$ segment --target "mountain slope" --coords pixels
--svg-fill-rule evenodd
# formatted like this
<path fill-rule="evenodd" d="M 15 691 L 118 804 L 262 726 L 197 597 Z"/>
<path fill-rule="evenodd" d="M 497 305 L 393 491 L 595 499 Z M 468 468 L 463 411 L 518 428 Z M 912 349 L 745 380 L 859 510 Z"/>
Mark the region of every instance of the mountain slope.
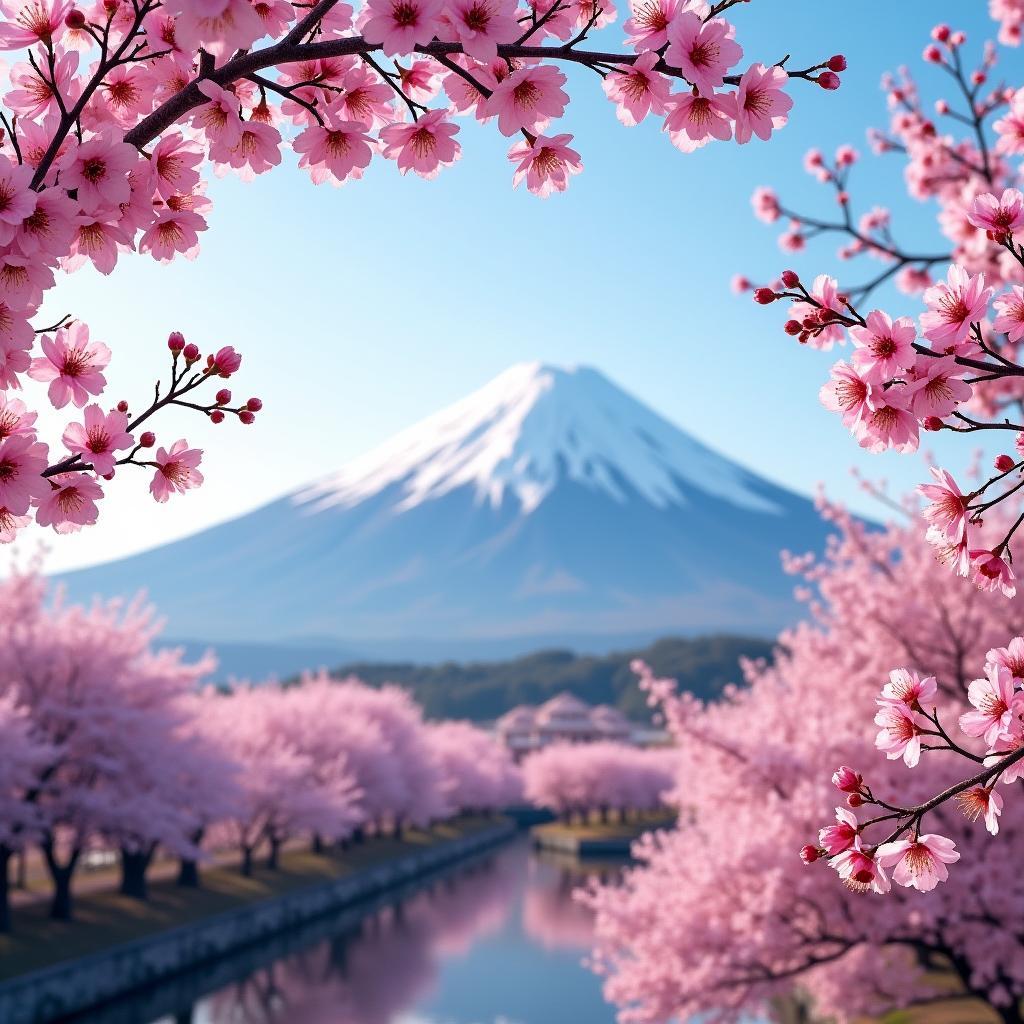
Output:
<path fill-rule="evenodd" d="M 329 476 L 246 516 L 152 551 L 64 576 L 74 596 L 130 591 L 145 583 L 168 623 L 168 635 L 198 640 L 339 643 L 359 653 L 399 645 L 402 657 L 454 657 L 492 641 L 509 650 L 568 642 L 607 651 L 617 638 L 727 631 L 768 635 L 793 617 L 792 582 L 779 570 L 779 550 L 820 548 L 826 530 L 809 501 L 770 483 L 709 450 L 590 368 L 566 369 L 526 363 L 513 367 L 465 399 L 414 426 Z"/>

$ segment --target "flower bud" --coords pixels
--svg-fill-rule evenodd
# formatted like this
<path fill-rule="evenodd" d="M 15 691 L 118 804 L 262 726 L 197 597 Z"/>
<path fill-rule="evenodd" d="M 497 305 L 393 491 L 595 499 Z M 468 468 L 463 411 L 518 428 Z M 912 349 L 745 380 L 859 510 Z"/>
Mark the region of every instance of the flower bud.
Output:
<path fill-rule="evenodd" d="M 154 433 L 150 431 L 145 431 L 140 435 L 138 443 L 139 443 L 140 447 L 146 448 L 150 448 L 154 446 L 156 441 L 156 438 Z"/>
<path fill-rule="evenodd" d="M 948 114 L 950 109 L 947 101 L 943 99 L 936 100 L 934 107 L 937 114 L 944 115 Z"/>
<path fill-rule="evenodd" d="M 84 14 L 76 8 L 72 8 L 65 16 L 65 24 L 67 28 L 74 30 L 82 30 L 86 25 L 86 19 Z"/>
<path fill-rule="evenodd" d="M 798 320 L 790 319 L 784 325 L 784 329 L 785 333 L 791 336 L 798 336 L 803 330 L 803 326 Z"/>
<path fill-rule="evenodd" d="M 217 391 L 215 396 L 215 400 L 218 405 L 226 405 L 231 401 L 232 395 L 230 390 L 225 388 Z"/>
<path fill-rule="evenodd" d="M 784 270 L 781 275 L 782 283 L 788 288 L 796 287 L 799 283 L 799 277 L 796 272 L 789 270 Z"/>
<path fill-rule="evenodd" d="M 242 357 L 230 346 L 225 346 L 218 350 L 216 354 L 207 356 L 207 367 L 220 376 L 226 378 L 239 369 Z"/>
<path fill-rule="evenodd" d="M 198 347 L 193 343 L 189 343 L 183 347 L 182 353 L 187 362 L 191 364 L 199 360 L 200 354 Z"/>
<path fill-rule="evenodd" d="M 171 352 L 176 354 L 182 351 L 185 346 L 185 340 L 183 336 L 180 332 L 174 331 L 169 335 L 167 343 Z"/>
<path fill-rule="evenodd" d="M 803 862 L 808 865 L 815 862 L 820 856 L 820 852 L 818 848 L 810 844 L 805 844 L 800 851 L 800 857 Z"/>
<path fill-rule="evenodd" d="M 255 414 L 247 409 L 239 412 L 238 417 L 241 423 L 248 425 L 252 424 L 255 419 Z"/>
<path fill-rule="evenodd" d="M 946 43 L 950 39 L 951 31 L 949 25 L 940 23 L 933 28 L 931 32 L 931 38 L 937 42 Z"/>
<path fill-rule="evenodd" d="M 847 766 L 842 766 L 832 775 L 832 781 L 836 788 L 843 792 L 850 793 L 855 793 L 860 791 L 863 783 L 863 779 L 860 773 Z"/>
<path fill-rule="evenodd" d="M 846 70 L 848 66 L 845 56 L 841 54 L 836 54 L 831 57 L 827 63 L 827 67 L 833 72 L 842 72 Z"/>
<path fill-rule="evenodd" d="M 971 74 L 971 83 L 977 86 L 985 83 L 987 77 L 984 72 L 977 70 Z"/>
<path fill-rule="evenodd" d="M 941 63 L 942 59 L 942 53 L 938 46 L 934 44 L 929 44 L 924 50 L 922 55 L 924 60 L 931 63 Z"/>
<path fill-rule="evenodd" d="M 127 413 L 129 408 L 127 401 L 122 400 L 117 403 L 116 408 L 118 412 Z"/>
<path fill-rule="evenodd" d="M 854 792 L 849 794 L 846 803 L 852 808 L 856 808 L 862 805 L 865 802 L 859 793 Z"/>
<path fill-rule="evenodd" d="M 820 87 L 831 92 L 840 88 L 841 81 L 838 75 L 830 71 L 825 71 L 820 74 L 816 80 Z"/>
<path fill-rule="evenodd" d="M 252 412 L 259 412 L 263 407 L 262 401 L 257 397 L 252 397 L 246 401 L 246 408 Z"/>
<path fill-rule="evenodd" d="M 775 301 L 776 295 L 772 289 L 765 287 L 760 287 L 754 290 L 754 299 L 757 304 L 769 304 Z"/>
<path fill-rule="evenodd" d="M 950 36 L 949 41 L 949 45 L 952 47 L 958 47 L 964 45 L 967 39 L 966 34 L 962 31 L 957 31 Z"/>
<path fill-rule="evenodd" d="M 1001 473 L 1006 473 L 1013 469 L 1016 464 L 1014 459 L 1010 456 L 1006 454 L 999 454 L 994 461 L 994 466 L 997 471 Z"/>
<path fill-rule="evenodd" d="M 933 415 L 934 416 L 927 416 L 923 422 L 924 429 L 928 431 L 937 431 L 943 428 L 943 422 L 940 418 Z"/>
<path fill-rule="evenodd" d="M 221 423 L 225 418 L 225 414 L 220 410 L 212 410 L 209 415 L 210 421 L 215 424 Z"/>

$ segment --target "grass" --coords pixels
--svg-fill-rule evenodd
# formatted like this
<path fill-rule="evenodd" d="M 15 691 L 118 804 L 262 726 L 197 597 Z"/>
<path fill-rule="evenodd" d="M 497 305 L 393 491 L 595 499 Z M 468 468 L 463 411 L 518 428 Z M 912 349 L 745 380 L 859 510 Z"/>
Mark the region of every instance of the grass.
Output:
<path fill-rule="evenodd" d="M 601 822 L 596 816 L 591 816 L 588 820 L 569 823 L 559 821 L 535 826 L 531 831 L 536 836 L 562 836 L 585 840 L 600 840 L 633 839 L 651 829 L 670 826 L 675 822 L 675 812 L 666 810 L 641 814 L 636 819 Z"/>
<path fill-rule="evenodd" d="M 233 909 L 277 897 L 323 881 L 340 878 L 418 850 L 475 833 L 495 823 L 493 819 L 463 818 L 424 830 L 407 830 L 401 838 L 375 838 L 342 852 L 318 854 L 299 849 L 283 851 L 279 870 L 271 871 L 257 863 L 252 877 L 244 877 L 236 868 L 224 865 L 204 870 L 201 889 L 180 888 L 167 878 L 151 883 L 149 901 L 138 901 L 108 890 L 86 892 L 75 897 L 75 921 L 67 922 L 50 921 L 45 902 L 18 907 L 14 909 L 12 934 L 0 936 L 0 980 L 108 948 Z"/>

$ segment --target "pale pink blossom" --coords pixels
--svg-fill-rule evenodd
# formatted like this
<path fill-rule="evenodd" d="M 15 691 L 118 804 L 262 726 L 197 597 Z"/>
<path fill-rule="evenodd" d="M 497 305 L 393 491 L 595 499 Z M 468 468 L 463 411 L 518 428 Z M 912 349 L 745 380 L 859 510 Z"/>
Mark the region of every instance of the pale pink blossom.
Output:
<path fill-rule="evenodd" d="M 969 821 L 975 821 L 980 817 L 984 817 L 986 828 L 989 833 L 993 835 L 999 834 L 999 820 L 1003 807 L 1003 797 L 990 787 L 979 785 L 973 787 L 958 795 L 956 799 L 958 805 Z"/>
<path fill-rule="evenodd" d="M 775 223 L 779 218 L 781 214 L 777 193 L 772 189 L 765 186 L 759 186 L 754 191 L 751 201 L 755 217 L 765 223 Z"/>
<path fill-rule="evenodd" d="M 62 189 L 47 188 L 36 194 L 34 208 L 18 226 L 12 245 L 25 257 L 51 263 L 67 254 L 75 233 L 74 218 L 78 207 Z"/>
<path fill-rule="evenodd" d="M 193 260 L 199 253 L 199 243 L 198 232 L 206 229 L 207 225 L 205 219 L 190 211 L 166 209 L 159 212 L 156 219 L 139 240 L 138 249 L 140 253 L 149 253 L 159 262 L 169 262 L 179 253 Z"/>
<path fill-rule="evenodd" d="M 622 25 L 627 37 L 626 43 L 638 51 L 651 50 L 659 50 L 668 44 L 668 35 L 667 30 L 684 5 L 680 0 L 630 0 L 631 16 Z"/>
<path fill-rule="evenodd" d="M 64 269 L 70 272 L 78 269 L 89 260 L 100 273 L 107 275 L 111 273 L 116 265 L 119 251 L 134 249 L 134 243 L 131 236 L 117 223 L 110 222 L 103 217 L 87 216 L 75 217 L 74 234 L 70 246 L 68 258 L 63 263 Z"/>
<path fill-rule="evenodd" d="M 383 156 L 397 161 L 400 172 L 404 174 L 411 170 L 423 178 L 431 179 L 437 176 L 442 168 L 450 166 L 461 156 L 461 147 L 454 137 L 460 129 L 448 119 L 446 110 L 432 109 L 414 122 L 389 125 L 380 131 L 381 139 L 384 145 Z"/>
<path fill-rule="evenodd" d="M 853 363 L 865 378 L 873 382 L 884 383 L 900 375 L 900 371 L 912 368 L 917 357 L 913 345 L 917 335 L 913 322 L 908 316 L 894 320 L 882 310 L 874 310 L 867 315 L 865 327 L 851 327 L 850 332 L 855 348 L 851 358 Z"/>
<path fill-rule="evenodd" d="M 107 384 L 102 372 L 110 361 L 110 350 L 102 342 L 90 341 L 88 327 L 84 323 L 76 322 L 57 331 L 52 339 L 44 334 L 41 344 L 44 355 L 32 361 L 29 376 L 36 381 L 50 382 L 48 393 L 51 402 L 55 408 L 62 408 L 70 402 L 80 408 L 85 406 L 90 395 L 99 395 Z"/>
<path fill-rule="evenodd" d="M 90 464 L 98 475 L 105 476 L 114 470 L 117 452 L 131 447 L 134 442 L 133 436 L 127 432 L 128 417 L 126 413 L 115 410 L 105 413 L 99 405 L 91 404 L 85 408 L 83 423 L 70 423 L 63 433 L 63 442 L 70 452 L 81 456 L 83 462 Z"/>
<path fill-rule="evenodd" d="M 727 21 L 717 18 L 704 21 L 696 14 L 688 11 L 676 16 L 667 27 L 668 48 L 664 55 L 666 63 L 681 70 L 684 77 L 704 95 L 709 96 L 722 85 L 726 74 L 742 57 L 743 50 L 734 40 L 734 29 Z"/>
<path fill-rule="evenodd" d="M 25 403 L 18 399 L 8 396 L 5 391 L 0 390 L 0 440 L 17 435 L 34 436 L 35 430 L 34 425 L 38 414 L 28 409 Z"/>
<path fill-rule="evenodd" d="M 371 161 L 373 140 L 366 132 L 366 124 L 361 121 L 332 121 L 329 127 L 316 124 L 307 128 L 292 141 L 293 150 L 301 154 L 298 167 L 307 169 L 314 183 L 319 184 L 327 181 L 340 186 L 350 179 L 359 179 Z"/>
<path fill-rule="evenodd" d="M 941 419 L 949 415 L 961 404 L 969 400 L 972 394 L 972 386 L 963 379 L 968 369 L 957 364 L 955 356 L 951 355 L 940 357 L 919 355 L 913 369 L 912 377 L 905 386 L 905 394 L 910 397 L 912 411 L 920 421 L 932 415 Z"/>
<path fill-rule="evenodd" d="M 879 863 L 886 867 L 894 865 L 891 879 L 898 884 L 925 892 L 933 890 L 939 882 L 947 880 L 948 874 L 947 865 L 957 862 L 960 858 L 953 841 L 940 835 L 928 834 L 919 836 L 916 840 L 901 840 L 884 844 L 877 849 L 876 856 Z"/>
<path fill-rule="evenodd" d="M 447 0 L 445 14 L 448 22 L 453 28 L 457 38 L 462 44 L 464 52 L 475 59 L 487 62 L 497 58 L 497 44 L 502 43 L 511 43 L 524 33 L 516 19 L 516 0 Z"/>
<path fill-rule="evenodd" d="M 178 439 L 169 450 L 162 447 L 157 450 L 155 458 L 157 466 L 150 485 L 151 493 L 157 502 L 166 502 L 172 493 L 184 493 L 189 489 L 200 486 L 204 478 L 198 468 L 202 459 L 202 450 L 189 448 L 186 440 Z"/>
<path fill-rule="evenodd" d="M 1000 763 L 1006 756 L 1019 750 L 1024 744 L 1024 734 L 1015 734 L 1001 736 L 992 747 L 990 754 L 985 758 L 984 763 L 986 767 L 991 767 Z M 1024 778 L 1024 759 L 1019 759 L 1000 772 L 999 779 L 1004 784 L 1012 784 Z"/>
<path fill-rule="evenodd" d="M 199 168 L 203 159 L 203 151 L 194 141 L 185 139 L 179 132 L 173 132 L 160 139 L 151 152 L 148 164 L 150 186 L 156 194 L 167 200 L 173 195 L 190 193 L 200 182 Z"/>
<path fill-rule="evenodd" d="M 201 79 L 196 87 L 212 102 L 198 107 L 192 117 L 193 125 L 204 132 L 208 140 L 228 152 L 240 142 L 242 130 L 242 124 L 238 99 L 231 93 L 208 79 Z"/>
<path fill-rule="evenodd" d="M 935 480 L 935 484 L 923 484 L 918 486 L 917 491 L 930 502 L 921 510 L 924 517 L 945 541 L 951 544 L 959 544 L 964 541 L 967 533 L 968 507 L 970 496 L 964 495 L 955 480 L 946 470 L 936 467 L 930 467 L 930 472 Z"/>
<path fill-rule="evenodd" d="M 513 145 L 508 152 L 508 158 L 517 164 L 513 177 L 513 187 L 517 188 L 525 179 L 529 191 L 545 199 L 555 192 L 563 192 L 568 188 L 569 178 L 581 172 L 583 167 L 580 155 L 568 145 L 573 139 L 572 134 L 561 134 L 551 137 L 539 135 L 532 144 L 524 140 Z"/>
<path fill-rule="evenodd" d="M 1006 647 L 992 649 L 987 652 L 986 662 L 1004 667 L 1011 674 L 1016 684 L 1024 684 L 1024 637 L 1017 637 L 1012 639 Z"/>
<path fill-rule="evenodd" d="M 834 343 L 843 343 L 845 339 L 845 330 L 839 322 L 835 322 L 831 314 L 846 315 L 848 311 L 840 298 L 841 294 L 836 279 L 826 274 L 822 274 L 815 277 L 809 290 L 811 297 L 816 300 L 817 305 L 802 301 L 794 301 L 791 307 L 791 315 L 799 321 L 812 320 L 825 325 L 816 329 L 807 342 L 809 347 L 821 350 L 830 350 Z"/>
<path fill-rule="evenodd" d="M 1024 338 L 1024 287 L 1017 285 L 1013 285 L 1008 292 L 1001 294 L 995 298 L 993 304 L 997 314 L 993 324 L 994 329 L 998 332 L 1003 332 L 1007 334 L 1009 341 L 1016 342 Z"/>
<path fill-rule="evenodd" d="M 41 303 L 44 292 L 53 286 L 54 282 L 53 272 L 39 261 L 10 252 L 0 254 L 0 299 L 12 305 L 26 307 L 36 307 Z"/>
<path fill-rule="evenodd" d="M 844 361 L 839 361 L 831 367 L 829 380 L 819 390 L 819 400 L 826 409 L 841 414 L 844 426 L 854 432 L 858 430 L 863 419 L 870 414 L 869 400 L 873 387 L 852 367 Z"/>
<path fill-rule="evenodd" d="M 138 161 L 138 151 L 132 146 L 120 141 L 114 135 L 101 135 L 87 140 L 67 153 L 61 163 L 61 185 L 67 188 L 77 189 L 78 201 L 86 212 L 94 213 L 128 203 L 131 197 L 128 175 Z"/>
<path fill-rule="evenodd" d="M 819 832 L 819 845 L 825 849 L 829 856 L 834 856 L 853 846 L 859 834 L 859 824 L 855 815 L 850 809 L 838 806 L 835 810 L 837 824 L 824 827 Z"/>
<path fill-rule="evenodd" d="M 983 274 L 972 275 L 960 265 L 952 264 L 949 268 L 946 282 L 939 282 L 924 293 L 924 302 L 929 308 L 920 318 L 922 334 L 941 348 L 960 345 L 969 338 L 972 323 L 984 319 L 994 289 L 985 287 L 985 279 Z"/>
<path fill-rule="evenodd" d="M 960 716 L 959 723 L 962 732 L 973 737 L 982 737 L 984 742 L 991 747 L 1002 735 L 1007 734 L 1024 709 L 1024 695 L 1016 690 L 1013 677 L 1009 670 L 1001 664 L 990 662 L 986 664 L 986 675 L 971 682 L 968 688 L 968 699 L 975 709 Z"/>
<path fill-rule="evenodd" d="M 970 566 L 970 579 L 979 589 L 987 591 L 1001 590 L 1005 597 L 1011 598 L 1016 594 L 1015 575 L 1007 561 L 993 551 L 985 549 L 969 550 Z"/>
<path fill-rule="evenodd" d="M 999 238 L 1012 234 L 1024 226 L 1024 195 L 1015 188 L 1006 188 L 999 199 L 993 194 L 987 192 L 975 198 L 970 207 L 967 216 L 971 224 Z"/>
<path fill-rule="evenodd" d="M 847 887 L 856 892 L 864 892 L 872 890 L 880 894 L 887 893 L 891 887 L 883 867 L 876 858 L 865 852 L 858 843 L 831 859 L 830 864 L 837 872 Z"/>
<path fill-rule="evenodd" d="M 773 132 L 786 124 L 793 100 L 782 90 L 789 77 L 778 65 L 767 68 L 762 64 L 754 64 L 742 75 L 736 96 L 735 131 L 736 141 L 741 144 L 749 142 L 753 134 L 766 142 Z"/>
<path fill-rule="evenodd" d="M 35 440 L 33 434 L 16 434 L 0 440 L 0 506 L 13 516 L 20 516 L 27 513 L 32 503 L 48 495 L 50 487 L 42 474 L 48 466 L 48 450 L 46 445 Z"/>
<path fill-rule="evenodd" d="M 519 68 L 497 85 L 483 105 L 484 114 L 498 117 L 498 130 L 508 137 L 525 129 L 536 134 L 547 126 L 551 119 L 562 116 L 569 98 L 562 88 L 566 81 L 565 75 L 556 68 L 546 65 Z"/>
<path fill-rule="evenodd" d="M 904 668 L 899 668 L 890 671 L 890 681 L 883 686 L 880 703 L 902 704 L 913 710 L 921 710 L 927 704 L 934 701 L 937 690 L 937 682 L 934 676 L 919 677 L 918 673 Z"/>
<path fill-rule="evenodd" d="M 919 443 L 918 421 L 910 409 L 910 399 L 903 386 L 894 386 L 884 390 L 874 389 L 868 400 L 869 410 L 861 422 L 858 440 L 860 446 L 876 454 L 891 448 L 905 454 L 916 450 Z"/>
<path fill-rule="evenodd" d="M 33 172 L 31 168 L 22 164 L 17 164 L 4 157 L 0 157 L 0 245 L 6 245 L 13 240 L 23 221 L 33 213 L 36 207 L 37 195 L 30 187 Z"/>
<path fill-rule="evenodd" d="M 662 114 L 666 113 L 670 92 L 670 85 L 664 76 L 653 70 L 659 59 L 655 52 L 645 52 L 631 65 L 624 67 L 622 71 L 609 73 L 602 82 L 602 87 L 607 97 L 617 104 L 616 113 L 620 122 L 627 126 L 634 126 L 644 119 L 648 113 Z"/>
<path fill-rule="evenodd" d="M 365 20 L 362 26 L 362 34 L 368 42 L 381 45 L 382 51 L 389 56 L 412 53 L 417 45 L 424 45 L 430 42 L 442 27 L 442 17 L 444 10 L 442 0 L 369 0 L 364 11 Z"/>
<path fill-rule="evenodd" d="M 222 57 L 249 46 L 266 33 L 266 27 L 250 0 L 174 0 L 165 6 L 176 15 L 174 26 L 175 39 L 178 44 L 193 51 L 201 47 L 216 57 Z"/>
<path fill-rule="evenodd" d="M 916 766 L 920 758 L 922 725 L 920 715 L 903 704 L 879 700 L 879 708 L 873 720 L 880 728 L 875 741 L 876 747 L 884 752 L 888 760 L 896 760 L 902 758 L 908 767 Z"/>
<path fill-rule="evenodd" d="M 92 476 L 83 472 L 68 472 L 49 477 L 49 494 L 40 501 L 36 513 L 36 521 L 41 526 L 52 526 L 58 534 L 77 533 L 82 526 L 95 525 L 99 513 L 96 503 L 103 495 L 102 488 Z"/>
<path fill-rule="evenodd" d="M 51 45 L 59 40 L 65 29 L 65 18 L 72 6 L 71 0 L 4 0 L 0 4 L 4 17 L 0 22 L 0 50 L 22 49 L 40 43 Z"/>
<path fill-rule="evenodd" d="M 734 94 L 726 93 L 703 96 L 694 91 L 671 97 L 668 103 L 669 112 L 662 129 L 668 131 L 673 144 L 686 153 L 704 145 L 713 137 L 725 142 L 731 138 L 735 105 Z M 755 213 L 760 219 L 770 222 L 778 218 L 779 212 L 773 193 L 767 189 L 758 189 L 754 196 Z"/>

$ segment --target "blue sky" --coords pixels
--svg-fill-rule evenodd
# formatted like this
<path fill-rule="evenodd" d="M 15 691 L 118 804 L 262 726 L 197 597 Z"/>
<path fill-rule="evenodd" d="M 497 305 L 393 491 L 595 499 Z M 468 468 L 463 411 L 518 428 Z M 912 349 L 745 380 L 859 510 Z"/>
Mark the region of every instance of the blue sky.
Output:
<path fill-rule="evenodd" d="M 904 197 L 899 158 L 876 159 L 866 152 L 865 127 L 885 124 L 881 72 L 909 62 L 932 98 L 949 93 L 942 73 L 918 61 L 931 25 L 944 18 L 967 31 L 972 48 L 992 32 L 982 4 L 932 0 L 848 4 L 837 0 L 759 0 L 733 10 L 746 61 L 774 61 L 790 51 L 795 68 L 843 51 L 851 64 L 837 93 L 793 82 L 795 109 L 789 126 L 769 144 L 714 145 L 689 156 L 676 151 L 654 123 L 623 129 L 592 72 L 572 74 L 572 101 L 560 130 L 573 132 L 587 168 L 566 194 L 544 201 L 512 189 L 505 138 L 462 120 L 463 159 L 434 182 L 400 178 L 392 162 L 375 161 L 367 177 L 340 190 L 313 186 L 286 154 L 284 167 L 251 183 L 213 179 L 213 221 L 198 260 L 164 266 L 142 257 L 125 256 L 109 279 L 88 270 L 61 279 L 43 314 L 74 313 L 114 349 L 108 396 L 143 399 L 164 362 L 166 334 L 176 328 L 205 350 L 230 342 L 245 355 L 235 394 L 262 396 L 266 408 L 254 427 L 212 426 L 193 415 L 165 419 L 157 433 L 168 442 L 182 434 L 206 451 L 204 488 L 159 508 L 146 493 L 146 478 L 123 471 L 110 487 L 100 526 L 73 537 L 46 536 L 53 570 L 98 561 L 164 542 L 241 513 L 324 473 L 522 360 L 593 364 L 695 436 L 756 471 L 807 494 L 822 480 L 830 493 L 865 511 L 873 507 L 849 476 L 851 465 L 908 489 L 924 472 L 916 459 L 863 454 L 815 396 L 835 356 L 804 351 L 781 333 L 782 309 L 763 310 L 728 290 L 735 270 L 766 280 L 787 265 L 808 276 L 820 270 L 843 270 L 828 242 L 794 259 L 777 250 L 776 231 L 753 220 L 748 199 L 756 184 L 770 184 L 809 213 L 832 214 L 832 198 L 799 168 L 806 148 L 853 142 L 864 156 L 850 184 L 858 212 L 880 202 L 894 208 L 897 239 L 927 250 L 941 244 L 932 209 Z M 1019 83 L 1024 65 L 1020 52 L 1003 53 L 1002 73 Z M 891 293 L 878 297 L 893 313 L 918 312 L 915 302 Z M 868 261 L 847 271 L 853 284 L 879 266 Z M 617 25 L 596 38 L 611 47 L 621 38 Z M 955 445 L 948 465 L 963 465 L 968 452 Z"/>

